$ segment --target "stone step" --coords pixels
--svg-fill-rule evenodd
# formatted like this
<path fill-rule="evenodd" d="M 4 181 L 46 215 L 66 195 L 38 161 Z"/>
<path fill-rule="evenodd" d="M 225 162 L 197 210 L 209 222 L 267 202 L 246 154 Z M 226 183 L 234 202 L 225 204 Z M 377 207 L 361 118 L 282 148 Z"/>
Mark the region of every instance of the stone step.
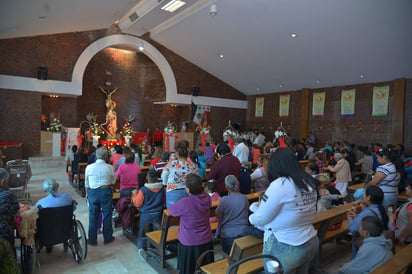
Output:
<path fill-rule="evenodd" d="M 59 157 L 45 156 L 47 155 L 43 156 L 29 157 L 29 163 L 31 168 L 38 168 L 57 167 L 65 167 L 66 165 L 65 157 L 63 156 Z"/>

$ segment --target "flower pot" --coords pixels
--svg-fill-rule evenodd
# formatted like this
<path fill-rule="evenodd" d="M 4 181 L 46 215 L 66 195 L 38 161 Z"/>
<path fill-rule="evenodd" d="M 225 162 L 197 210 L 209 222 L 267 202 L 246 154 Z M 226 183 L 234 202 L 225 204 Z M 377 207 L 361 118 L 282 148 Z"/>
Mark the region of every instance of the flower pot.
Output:
<path fill-rule="evenodd" d="M 61 155 L 61 134 L 60 132 L 58 133 L 53 133 L 52 136 L 52 156 L 55 157 L 60 157 Z"/>
<path fill-rule="evenodd" d="M 129 147 L 130 147 L 131 144 L 133 140 L 133 136 L 124 136 L 125 141 L 125 145 Z"/>

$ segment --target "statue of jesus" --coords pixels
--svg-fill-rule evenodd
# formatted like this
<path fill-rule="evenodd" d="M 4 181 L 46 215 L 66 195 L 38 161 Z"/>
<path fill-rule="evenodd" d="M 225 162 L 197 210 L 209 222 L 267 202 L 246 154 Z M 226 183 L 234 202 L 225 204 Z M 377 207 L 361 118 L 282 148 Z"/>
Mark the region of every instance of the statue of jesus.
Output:
<path fill-rule="evenodd" d="M 105 90 L 104 88 L 100 87 L 99 88 L 106 96 L 106 100 L 105 102 L 107 110 L 106 116 L 107 132 L 108 135 L 107 138 L 108 141 L 113 141 L 117 140 L 116 136 L 117 126 L 117 115 L 115 110 L 116 106 L 116 104 L 112 99 L 112 95 L 119 89 L 117 88 L 111 91 Z"/>

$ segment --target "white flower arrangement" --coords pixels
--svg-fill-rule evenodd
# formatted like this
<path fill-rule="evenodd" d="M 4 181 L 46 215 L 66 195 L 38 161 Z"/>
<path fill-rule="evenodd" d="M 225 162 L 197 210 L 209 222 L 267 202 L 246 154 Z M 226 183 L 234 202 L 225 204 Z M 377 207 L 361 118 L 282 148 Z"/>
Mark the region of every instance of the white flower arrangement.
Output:
<path fill-rule="evenodd" d="M 209 134 L 210 132 L 209 128 L 207 127 L 203 127 L 200 132 L 202 134 Z"/>
<path fill-rule="evenodd" d="M 93 113 L 88 113 L 87 116 L 87 120 L 89 124 L 90 128 L 91 135 L 94 136 L 100 136 L 100 135 L 104 134 L 104 132 L 101 128 L 99 124 L 97 122 L 97 115 L 96 115 Z"/>
<path fill-rule="evenodd" d="M 172 133 L 176 133 L 177 131 L 176 132 L 176 128 L 173 124 L 173 123 L 168 122 L 168 126 L 164 129 L 164 133 L 168 135 L 170 135 Z"/>
<path fill-rule="evenodd" d="M 55 133 L 59 133 L 65 131 L 66 129 L 61 123 L 59 119 L 55 118 L 54 118 L 52 123 L 50 124 L 52 125 L 45 130 Z"/>
<path fill-rule="evenodd" d="M 228 129 L 224 131 L 223 135 L 225 139 L 232 138 L 234 138 L 236 135 L 236 133 L 230 129 Z"/>
<path fill-rule="evenodd" d="M 134 132 L 133 128 L 130 124 L 128 120 L 126 120 L 126 121 L 122 128 L 121 135 L 124 136 L 134 136 Z"/>
<path fill-rule="evenodd" d="M 275 137 L 277 138 L 282 137 L 286 137 L 287 135 L 287 133 L 283 131 L 279 130 L 275 131 Z"/>

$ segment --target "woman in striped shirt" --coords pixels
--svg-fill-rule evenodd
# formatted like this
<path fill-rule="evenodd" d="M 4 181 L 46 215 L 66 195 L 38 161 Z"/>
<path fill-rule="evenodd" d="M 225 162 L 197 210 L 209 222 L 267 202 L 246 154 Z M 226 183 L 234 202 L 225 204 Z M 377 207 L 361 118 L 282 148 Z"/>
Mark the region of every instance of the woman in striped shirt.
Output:
<path fill-rule="evenodd" d="M 386 211 L 389 206 L 396 206 L 398 193 L 398 186 L 400 179 L 400 174 L 399 170 L 400 166 L 396 165 L 397 161 L 397 155 L 390 150 L 380 148 L 376 153 L 377 159 L 380 165 L 377 168 L 373 178 L 367 185 L 376 185 L 380 187 L 384 193 L 384 199 L 382 203 Z"/>

